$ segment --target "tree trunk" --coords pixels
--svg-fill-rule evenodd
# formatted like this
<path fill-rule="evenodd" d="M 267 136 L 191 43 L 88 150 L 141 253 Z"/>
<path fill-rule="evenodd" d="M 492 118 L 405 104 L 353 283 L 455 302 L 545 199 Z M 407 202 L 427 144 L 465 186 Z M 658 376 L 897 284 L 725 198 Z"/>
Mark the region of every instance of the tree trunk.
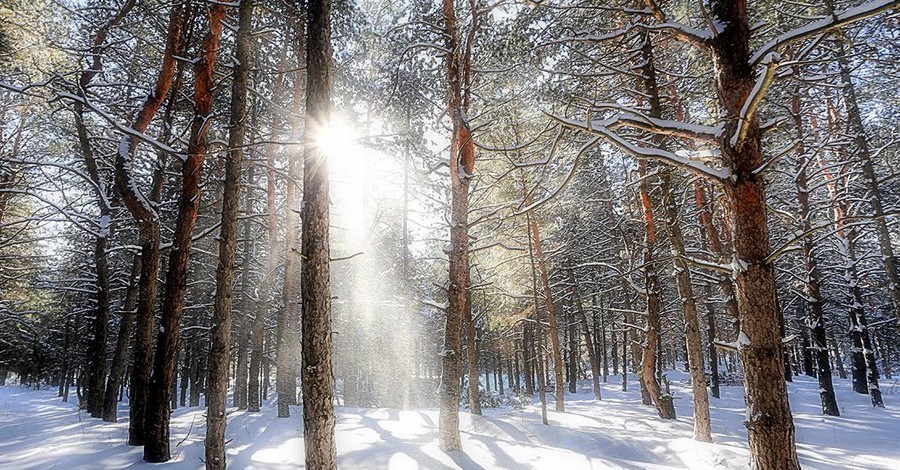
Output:
<path fill-rule="evenodd" d="M 87 391 L 88 405 L 87 410 L 92 417 L 101 417 L 103 409 L 106 374 L 107 358 L 106 354 L 108 330 L 110 301 L 109 268 L 107 252 L 108 240 L 110 229 L 110 209 L 106 203 L 101 203 L 100 231 L 95 240 L 94 256 L 96 272 L 97 305 L 93 322 L 93 336 L 89 344 L 89 374 Z M 105 184 L 98 181 L 97 184 Z"/>
<path fill-rule="evenodd" d="M 526 320 L 523 324 L 523 336 L 522 347 L 523 365 L 525 384 L 525 394 L 529 396 L 533 397 L 535 388 L 534 379 L 534 355 L 532 355 L 534 338 L 534 325 Z"/>
<path fill-rule="evenodd" d="M 549 332 L 554 372 L 555 390 L 555 411 L 560 412 L 565 412 L 564 395 L 565 387 L 562 352 L 559 335 L 559 325 L 555 310 L 554 303 L 550 286 L 548 270 L 541 246 L 541 240 L 537 224 L 533 212 L 529 210 L 530 221 L 531 239 L 533 243 L 533 249 L 542 288 L 542 292 L 548 316 Z M 523 179 L 523 190 L 526 195 L 525 205 L 527 206 L 531 204 Z"/>
<path fill-rule="evenodd" d="M 690 275 L 690 266 L 684 261 L 685 251 L 683 237 L 679 223 L 674 191 L 671 180 L 671 169 L 665 169 L 662 176 L 663 182 L 663 204 L 675 268 L 675 277 L 678 293 L 681 299 L 685 328 L 685 336 L 687 355 L 687 364 L 690 371 L 694 410 L 694 439 L 703 442 L 711 442 L 711 425 L 705 368 L 702 351 L 702 342 L 700 332 L 700 323 Z"/>
<path fill-rule="evenodd" d="M 308 122 L 306 127 L 303 192 L 302 254 L 303 258 L 301 280 L 302 302 L 302 365 L 303 415 L 306 461 L 306 467 L 312 469 L 337 470 L 337 461 L 334 435 L 335 431 L 333 359 L 329 240 L 329 188 L 327 156 L 316 138 L 330 126 L 331 112 L 331 0 L 311 0 L 307 3 L 308 13 L 307 73 L 309 83 L 306 102 Z"/>
<path fill-rule="evenodd" d="M 101 176 L 83 117 L 83 104 L 77 101 L 74 106 L 76 131 L 83 159 L 96 196 L 100 216 L 98 233 L 95 239 L 94 257 L 97 295 L 96 300 L 96 310 L 93 321 L 93 337 L 88 346 L 89 374 L 88 385 L 88 411 L 92 417 L 99 417 L 103 415 L 105 401 L 106 357 L 106 347 L 108 332 L 110 297 L 109 272 L 107 249 L 111 228 L 111 216 L 112 210 L 110 196 L 107 192 L 107 183 Z M 102 59 L 106 38 L 111 29 L 121 23 L 135 4 L 135 0 L 128 0 L 112 18 L 99 28 L 93 38 L 90 53 L 92 61 L 91 66 L 81 72 L 79 79 L 78 96 L 84 99 L 86 89 L 96 75 L 102 71 Z"/>
<path fill-rule="evenodd" d="M 578 359 L 580 355 L 578 351 L 577 335 L 574 322 L 573 313 L 570 307 L 566 312 L 566 330 L 568 338 L 568 378 L 569 392 L 573 394 L 577 392 Z"/>
<path fill-rule="evenodd" d="M 749 411 L 747 425 L 752 467 L 761 470 L 775 469 L 786 470 L 800 469 L 795 444 L 795 435 L 784 377 L 784 367 L 775 288 L 774 267 L 766 261 L 771 251 L 768 229 L 764 179 L 756 174 L 763 162 L 760 125 L 757 113 L 741 113 L 756 84 L 756 72 L 750 64 L 750 28 L 746 0 L 712 0 L 709 12 L 724 25 L 719 34 L 708 42 L 713 58 L 715 83 L 718 96 L 727 118 L 720 143 L 723 159 L 732 176 L 723 185 L 732 220 L 736 271 L 737 304 L 740 316 L 739 351 L 743 362 L 745 399 Z"/>
<path fill-rule="evenodd" d="M 870 203 L 873 222 L 888 283 L 888 289 L 894 312 L 900 329 L 900 273 L 891 240 L 891 236 L 883 204 L 879 178 L 874 167 L 866 133 L 858 103 L 855 87 L 852 80 L 851 67 L 846 50 L 852 41 L 841 31 L 837 29 L 835 49 L 837 55 L 842 87 L 841 92 L 845 103 L 847 115 L 851 130 L 857 157 L 862 165 L 863 179 L 866 189 L 865 200 Z M 825 2 L 831 15 L 835 15 L 833 0 Z"/>
<path fill-rule="evenodd" d="M 543 329 L 538 298 L 538 280 L 534 247 L 535 247 L 535 240 L 529 235 L 529 258 L 531 271 L 532 285 L 532 292 L 537 341 L 536 353 L 537 369 L 537 384 L 541 406 L 541 415 L 543 424 L 548 425 L 546 393 L 546 388 L 545 384 L 546 378 L 545 369 L 545 363 L 543 353 Z M 526 232 L 529 232 L 531 225 L 531 219 L 532 215 L 529 211 L 526 215 Z"/>
<path fill-rule="evenodd" d="M 804 136 L 799 93 L 795 93 L 792 102 L 792 115 L 800 143 L 797 149 L 797 175 L 795 180 L 798 202 L 800 206 L 800 231 L 806 234 L 802 241 L 802 251 L 806 275 L 805 295 L 808 300 L 806 326 L 809 330 L 809 345 L 804 354 L 804 363 L 810 352 L 815 356 L 813 363 L 815 367 L 814 373 L 818 380 L 822 411 L 825 415 L 840 416 L 832 381 L 832 375 L 828 352 L 818 263 L 814 256 L 814 252 L 807 172 L 809 161 L 803 141 Z"/>
<path fill-rule="evenodd" d="M 449 162 L 451 185 L 450 231 L 448 304 L 442 355 L 442 374 L 440 390 L 439 441 L 440 448 L 446 452 L 461 450 L 458 408 L 460 380 L 461 329 L 471 307 L 468 290 L 470 286 L 468 225 L 469 188 L 470 180 L 474 172 L 474 145 L 466 118 L 467 96 L 468 90 L 464 88 L 464 74 L 468 73 L 468 63 L 463 61 L 458 28 L 455 4 L 454 0 L 442 0 L 442 11 L 444 26 L 447 72 L 447 110 L 453 126 Z"/>
<path fill-rule="evenodd" d="M 676 419 L 674 404 L 671 396 L 661 390 L 657 375 L 658 367 L 661 322 L 660 315 L 661 307 L 659 278 L 653 257 L 656 243 L 656 230 L 650 197 L 650 190 L 647 175 L 647 162 L 641 159 L 638 163 L 641 182 L 639 187 L 640 201 L 644 215 L 645 229 L 645 243 L 642 266 L 644 274 L 647 303 L 647 311 L 644 342 L 641 358 L 641 369 L 640 377 L 650 399 L 656 408 L 661 419 Z"/>
<path fill-rule="evenodd" d="M 855 243 L 858 236 L 854 224 L 847 224 L 844 218 L 856 205 L 846 199 L 849 194 L 839 189 L 839 185 L 845 187 L 850 176 L 850 157 L 840 148 L 838 153 L 842 161 L 835 176 L 821 158 L 819 162 L 830 195 L 835 228 L 835 235 L 844 266 L 844 276 L 847 281 L 847 303 L 849 307 L 851 350 L 851 370 L 854 392 L 870 395 L 873 406 L 884 406 L 878 382 L 877 366 L 871 345 L 859 277 L 857 270 L 857 261 Z M 839 124 L 833 104 L 829 98 L 825 104 L 829 110 L 829 127 L 839 132 Z M 813 130 L 817 135 L 818 124 L 813 120 L 812 125 Z"/>
<path fill-rule="evenodd" d="M 255 314 L 249 335 L 251 352 L 249 361 L 247 409 L 251 412 L 259 412 L 261 407 L 260 376 L 262 365 L 266 320 L 275 273 L 278 267 L 278 219 L 275 200 L 276 184 L 275 162 L 276 148 L 274 141 L 277 136 L 284 113 L 274 108 L 270 125 L 272 137 L 265 147 L 267 167 L 266 172 L 266 210 L 267 240 L 266 261 L 260 282 L 259 301 L 256 305 Z M 279 74 L 276 78 L 273 92 L 274 100 L 277 102 L 284 97 L 286 60 L 286 53 L 282 50 L 279 65 Z M 297 83 L 302 84 L 299 73 L 297 73 Z M 303 59 L 298 59 L 300 63 L 304 63 Z M 297 87 L 302 91 L 302 85 Z"/>
<path fill-rule="evenodd" d="M 251 260 L 256 257 L 255 242 L 252 238 L 251 228 L 252 222 L 246 219 L 243 223 L 243 252 L 241 268 L 240 316 L 240 320 L 236 328 L 238 334 L 235 370 L 235 380 L 233 396 L 233 406 L 240 410 L 248 410 L 249 366 L 249 349 L 252 333 L 254 320 L 250 313 L 253 309 L 249 300 L 250 278 L 252 266 Z M 244 198 L 245 214 L 251 214 L 253 210 L 253 196 L 248 189 Z M 248 187 L 252 189 L 255 185 L 255 166 L 251 165 L 248 170 Z M 254 118 L 251 126 L 256 128 L 256 119 Z M 259 303 L 265 303 L 268 299 L 268 295 L 265 300 Z"/>
<path fill-rule="evenodd" d="M 710 370 L 710 392 L 713 397 L 720 398 L 720 384 L 718 368 L 718 354 L 715 343 L 717 335 L 715 317 L 715 310 L 711 301 L 712 291 L 710 284 L 705 284 L 706 307 L 707 311 L 706 317 L 707 323 L 707 329 L 708 359 Z"/>
<path fill-rule="evenodd" d="M 684 259 L 685 253 L 683 237 L 680 225 L 672 180 L 672 170 L 666 167 L 661 173 L 663 201 L 662 207 L 668 232 L 674 267 L 677 290 L 680 297 L 684 317 L 687 364 L 690 371 L 694 409 L 694 439 L 704 442 L 711 442 L 711 428 L 704 362 L 703 361 L 698 312 L 691 282 L 690 269 Z M 657 81 L 652 45 L 648 38 L 642 47 L 643 71 L 643 78 L 650 109 L 650 117 L 662 119 L 662 109 Z M 642 199 L 645 203 L 645 212 L 651 217 L 652 209 L 647 206 L 650 201 L 649 194 L 644 195 L 646 180 L 641 185 Z M 658 145 L 663 146 L 664 142 L 656 137 Z M 653 226 L 652 222 L 648 221 L 648 232 Z M 652 251 L 652 245 L 648 243 L 648 252 Z M 674 405 L 672 405 L 672 415 L 674 418 Z"/>
<path fill-rule="evenodd" d="M 607 339 L 606 316 L 602 313 L 597 312 L 598 307 L 596 303 L 596 296 L 592 302 L 592 304 L 594 309 L 593 316 L 595 331 L 595 336 L 597 336 L 600 344 L 600 350 L 602 354 L 602 360 L 603 382 L 607 384 L 609 372 L 608 349 Z M 597 329 L 598 319 L 599 316 L 599 329 Z M 613 351 L 613 355 L 615 358 L 615 351 Z"/>
<path fill-rule="evenodd" d="M 518 341 L 514 339 L 513 346 L 512 365 L 512 369 L 507 369 L 512 371 L 512 380 L 510 386 L 515 394 L 519 394 L 521 391 L 521 370 L 519 360 L 519 356 L 518 351 L 516 345 Z"/>
<path fill-rule="evenodd" d="M 161 238 L 158 214 L 146 197 L 140 191 L 129 170 L 140 139 L 134 136 L 123 136 L 116 159 L 116 186 L 127 208 L 137 222 L 139 228 L 141 251 L 141 271 L 132 372 L 129 415 L 129 445 L 144 445 L 147 437 L 146 421 L 149 396 L 149 380 L 152 367 L 155 311 L 160 263 L 159 249 Z M 161 68 L 152 92 L 146 99 L 130 127 L 138 133 L 145 132 L 164 101 L 175 77 L 176 67 L 176 54 L 182 50 L 182 33 L 190 15 L 190 7 L 184 8 L 185 4 L 178 2 L 173 4 L 168 20 L 167 39 Z M 163 183 L 154 184 L 154 192 Z"/>
<path fill-rule="evenodd" d="M 839 378 L 846 379 L 847 377 L 846 371 L 844 367 L 843 358 L 841 354 L 840 346 L 837 342 L 833 335 L 834 334 L 829 334 L 829 342 L 833 351 L 835 365 L 838 371 Z"/>
<path fill-rule="evenodd" d="M 200 204 L 200 181 L 204 159 L 208 151 L 208 131 L 212 108 L 213 75 L 225 13 L 225 4 L 211 4 L 209 11 L 209 31 L 203 41 L 200 58 L 194 63 L 195 89 L 194 103 L 195 115 L 192 123 L 187 157 L 182 164 L 182 185 L 173 243 L 169 258 L 160 326 L 154 360 L 154 370 L 148 394 L 144 459 L 149 462 L 165 462 L 170 459 L 169 444 L 169 408 L 170 396 L 175 373 L 181 318 L 183 310 L 193 232 Z"/>
<path fill-rule="evenodd" d="M 299 216 L 297 200 L 297 189 L 301 182 L 301 157 L 295 150 L 289 150 L 285 202 L 285 257 L 284 280 L 282 292 L 283 308 L 278 312 L 276 336 L 276 374 L 277 414 L 280 419 L 290 417 L 290 405 L 295 403 L 298 353 L 298 336 L 297 327 L 300 316 L 300 295 L 298 282 L 300 278 Z M 306 68 L 305 52 L 306 48 L 306 21 L 302 18 L 296 21 L 296 52 L 299 62 L 298 69 Z M 304 75 L 298 73 L 295 78 L 291 108 L 295 114 L 303 112 L 303 101 L 305 92 Z M 292 140 L 299 140 L 303 122 L 299 117 L 293 117 L 290 134 Z"/>
<path fill-rule="evenodd" d="M 226 466 L 225 439 L 226 417 L 226 401 L 229 372 L 233 298 L 238 217 L 241 187 L 241 175 L 247 116 L 247 92 L 251 59 L 250 54 L 253 2 L 244 0 L 240 3 L 238 17 L 238 28 L 235 41 L 235 61 L 232 72 L 232 83 L 230 111 L 229 149 L 225 166 L 218 262 L 216 273 L 216 294 L 214 304 L 213 323 L 210 332 L 211 343 L 209 355 L 209 381 L 207 397 L 207 421 L 205 441 L 205 461 L 207 469 L 225 470 Z M 215 60 L 213 56 L 207 69 L 211 72 Z M 212 47 L 217 47 L 217 37 L 210 42 Z M 216 37 L 216 29 L 211 22 L 211 29 Z"/>
<path fill-rule="evenodd" d="M 599 359 L 591 336 L 586 314 L 585 315 L 583 304 L 579 293 L 577 280 L 575 279 L 573 271 L 569 268 L 568 272 L 570 284 L 570 290 L 573 296 L 573 303 L 581 324 L 583 336 L 587 348 L 591 366 L 592 378 L 592 386 L 595 400 L 601 400 L 600 381 L 599 383 L 600 372 Z"/>
<path fill-rule="evenodd" d="M 103 421 L 117 423 L 118 390 L 122 382 L 123 376 L 127 363 L 127 350 L 134 321 L 133 317 L 137 306 L 138 288 L 141 265 L 140 257 L 136 256 L 133 261 L 129 283 L 127 288 L 123 311 L 120 316 L 120 321 L 115 350 L 110 371 L 106 385 L 106 391 L 104 396 L 103 415 Z"/>
<path fill-rule="evenodd" d="M 466 351 L 468 374 L 468 400 L 470 412 L 475 415 L 482 415 L 480 399 L 480 383 L 479 350 L 478 352 L 479 342 L 477 336 L 477 329 L 469 306 L 466 310 L 466 314 L 463 320 L 465 329 L 466 341 Z M 490 388 L 489 379 L 487 382 L 488 392 Z M 467 296 L 467 302 L 470 302 L 470 296 Z"/>
<path fill-rule="evenodd" d="M 62 398 L 62 402 L 68 402 L 69 392 L 69 378 L 71 366 L 70 365 L 71 330 L 71 320 L 66 318 L 65 326 L 63 350 L 62 349 L 63 359 L 61 370 L 61 383 L 59 391 L 59 394 Z"/>

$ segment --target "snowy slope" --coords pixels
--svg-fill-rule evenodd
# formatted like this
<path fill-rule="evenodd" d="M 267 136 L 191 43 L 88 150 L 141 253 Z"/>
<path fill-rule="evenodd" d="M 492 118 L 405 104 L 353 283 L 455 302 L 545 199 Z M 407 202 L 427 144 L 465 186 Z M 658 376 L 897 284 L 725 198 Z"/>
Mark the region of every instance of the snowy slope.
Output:
<path fill-rule="evenodd" d="M 711 399 L 715 444 L 703 444 L 692 441 L 690 390 L 681 372 L 670 372 L 679 420 L 667 423 L 656 418 L 654 409 L 641 405 L 638 392 L 621 392 L 615 383 L 604 384 L 604 401 L 593 403 L 587 384 L 581 393 L 567 397 L 567 414 L 549 412 L 551 426 L 541 426 L 538 406 L 519 410 L 488 410 L 483 418 L 462 413 L 464 453 L 446 455 L 436 447 L 437 410 L 338 409 L 337 435 L 340 467 L 347 469 L 538 469 L 561 470 L 590 469 L 748 469 L 742 390 L 738 387 L 723 387 L 723 399 Z M 0 469 L 44 469 L 151 468 L 141 461 L 141 449 L 125 446 L 127 410 L 123 407 L 119 424 L 106 424 L 80 413 L 73 404 L 61 403 L 53 390 L 34 390 L 13 386 L 0 387 Z M 888 409 L 872 409 L 866 396 L 853 394 L 848 381 L 835 379 L 842 418 L 820 416 L 815 382 L 802 376 L 789 386 L 797 431 L 798 448 L 805 469 L 900 469 L 900 386 L 886 384 L 883 388 Z M 260 415 L 234 411 L 228 422 L 229 467 L 237 469 L 273 469 L 302 467 L 302 435 L 299 409 L 292 410 L 292 419 L 276 420 L 274 408 L 266 407 Z M 176 411 L 172 421 L 173 461 L 161 467 L 177 469 L 202 469 L 204 421 L 202 408 L 183 408 Z"/>

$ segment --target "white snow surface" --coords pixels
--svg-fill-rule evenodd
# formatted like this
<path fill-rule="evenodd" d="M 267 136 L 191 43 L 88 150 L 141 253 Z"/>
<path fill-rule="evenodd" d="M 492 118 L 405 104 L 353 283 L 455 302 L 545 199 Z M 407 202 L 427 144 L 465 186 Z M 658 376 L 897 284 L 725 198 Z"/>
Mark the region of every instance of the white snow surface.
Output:
<path fill-rule="evenodd" d="M 692 441 L 692 403 L 686 372 L 668 371 L 679 419 L 671 422 L 658 419 L 652 407 L 642 406 L 632 376 L 628 392 L 621 392 L 618 376 L 603 385 L 603 401 L 593 402 L 589 382 L 581 383 L 578 394 L 566 396 L 567 413 L 554 413 L 550 395 L 549 426 L 540 424 L 540 408 L 532 405 L 522 410 L 486 409 L 483 418 L 461 412 L 463 452 L 447 454 L 437 448 L 437 410 L 356 409 L 337 407 L 337 436 L 340 469 L 453 469 L 476 470 L 507 469 L 742 469 L 749 469 L 742 387 L 722 387 L 722 399 L 711 398 L 714 444 Z M 172 460 L 166 464 L 147 464 L 141 460 L 141 448 L 127 446 L 127 407 L 120 406 L 120 423 L 109 424 L 78 411 L 74 403 L 62 403 L 53 389 L 35 390 L 18 386 L 0 386 L 0 469 L 54 469 L 143 468 L 203 469 L 204 407 L 179 408 L 172 416 Z M 842 417 L 827 417 L 820 415 L 817 381 L 799 376 L 789 386 L 799 454 L 804 469 L 900 469 L 900 407 L 900 388 L 897 381 L 883 381 L 887 409 L 873 409 L 867 396 L 854 393 L 848 380 L 834 379 Z M 292 408 L 292 418 L 279 420 L 271 403 L 265 405 L 261 414 L 230 409 L 227 430 L 228 466 L 235 469 L 276 469 L 303 468 L 303 446 L 300 408 Z"/>

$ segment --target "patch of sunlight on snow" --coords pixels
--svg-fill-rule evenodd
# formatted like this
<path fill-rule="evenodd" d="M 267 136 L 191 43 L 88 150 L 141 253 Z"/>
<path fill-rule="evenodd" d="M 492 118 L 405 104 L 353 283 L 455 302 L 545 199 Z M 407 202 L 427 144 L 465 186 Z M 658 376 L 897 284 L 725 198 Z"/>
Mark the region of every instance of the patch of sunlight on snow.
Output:
<path fill-rule="evenodd" d="M 434 432 L 423 427 L 421 421 L 416 420 L 414 416 L 405 416 L 401 412 L 399 420 L 379 420 L 378 424 L 381 428 L 390 433 L 396 438 L 408 440 Z"/>
<path fill-rule="evenodd" d="M 720 451 L 721 447 L 714 444 L 700 442 L 690 438 L 678 438 L 668 441 L 668 447 L 676 453 L 682 461 L 689 463 L 692 469 L 712 470 L 727 467 L 727 460 Z"/>
<path fill-rule="evenodd" d="M 349 429 L 344 429 L 337 433 L 336 438 L 336 442 L 339 453 L 348 453 L 366 449 L 374 445 L 383 444 L 383 441 L 376 429 L 365 427 L 361 423 L 359 426 Z"/>
<path fill-rule="evenodd" d="M 413 458 L 402 452 L 395 452 L 390 458 L 388 462 L 388 470 L 419 470 L 419 465 Z"/>
<path fill-rule="evenodd" d="M 263 464 L 283 464 L 293 462 L 296 458 L 297 449 L 302 448 L 302 438 L 298 437 L 285 440 L 280 446 L 273 448 L 265 448 L 253 453 L 251 457 L 251 461 Z"/>

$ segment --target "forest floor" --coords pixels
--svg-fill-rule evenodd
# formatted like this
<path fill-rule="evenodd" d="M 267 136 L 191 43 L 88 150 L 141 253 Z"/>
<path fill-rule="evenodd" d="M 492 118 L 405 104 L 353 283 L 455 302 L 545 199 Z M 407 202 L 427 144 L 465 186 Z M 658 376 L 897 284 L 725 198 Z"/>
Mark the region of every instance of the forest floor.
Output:
<path fill-rule="evenodd" d="M 437 410 L 411 410 L 338 408 L 337 431 L 339 466 L 343 469 L 462 469 L 466 470 L 521 469 L 575 470 L 580 469 L 748 469 L 748 460 L 742 387 L 722 387 L 722 399 L 711 399 L 714 444 L 692 441 L 691 396 L 684 372 L 668 372 L 679 418 L 674 421 L 659 421 L 653 408 L 641 405 L 638 391 L 622 392 L 618 383 L 603 384 L 603 401 L 593 402 L 589 384 L 581 384 L 579 393 L 566 396 L 567 413 L 555 413 L 549 404 L 549 427 L 540 423 L 540 407 L 486 409 L 483 418 L 460 413 L 464 452 L 445 454 L 437 448 Z M 0 469 L 108 469 L 152 467 L 141 461 L 141 449 L 127 446 L 127 408 L 120 408 L 120 423 L 107 424 L 78 411 L 75 403 L 62 403 L 53 389 L 35 390 L 17 386 L 0 387 Z M 823 417 L 819 411 L 816 380 L 798 376 L 789 387 L 801 461 L 805 469 L 900 469 L 900 384 L 896 381 L 883 381 L 886 409 L 872 409 L 867 396 L 852 393 L 849 380 L 834 379 L 842 417 Z M 277 469 L 303 467 L 301 409 L 293 409 L 291 419 L 277 419 L 273 406 L 266 406 L 261 413 L 231 412 L 227 427 L 229 469 Z M 160 466 L 175 469 L 203 469 L 204 407 L 176 409 L 172 421 L 172 462 Z"/>

